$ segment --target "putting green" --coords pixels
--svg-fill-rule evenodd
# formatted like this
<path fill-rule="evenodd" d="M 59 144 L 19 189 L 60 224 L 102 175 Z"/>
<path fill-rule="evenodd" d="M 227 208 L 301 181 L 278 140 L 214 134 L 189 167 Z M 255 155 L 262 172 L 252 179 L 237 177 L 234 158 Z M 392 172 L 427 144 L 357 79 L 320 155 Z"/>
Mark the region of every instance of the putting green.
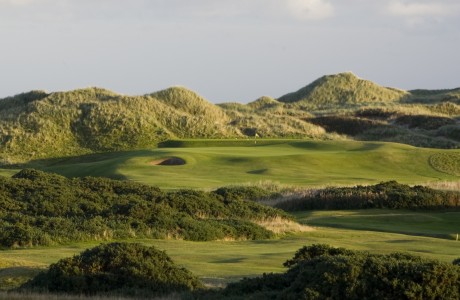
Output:
<path fill-rule="evenodd" d="M 420 148 L 394 143 L 343 141 L 333 141 L 277 140 L 271 143 L 266 140 L 257 142 L 249 141 L 245 144 L 237 143 L 233 146 L 227 141 L 200 140 L 183 142 L 182 147 L 100 154 L 43 162 L 30 163 L 30 166 L 71 177 L 80 176 L 102 176 L 132 180 L 151 185 L 155 185 L 165 188 L 212 188 L 235 184 L 257 183 L 266 181 L 299 186 L 318 186 L 362 184 L 371 184 L 389 180 L 396 180 L 402 183 L 423 183 L 441 180 L 460 180 L 459 176 L 436 170 L 429 162 L 432 155 L 442 153 L 460 153 L 460 150 L 447 150 Z"/>

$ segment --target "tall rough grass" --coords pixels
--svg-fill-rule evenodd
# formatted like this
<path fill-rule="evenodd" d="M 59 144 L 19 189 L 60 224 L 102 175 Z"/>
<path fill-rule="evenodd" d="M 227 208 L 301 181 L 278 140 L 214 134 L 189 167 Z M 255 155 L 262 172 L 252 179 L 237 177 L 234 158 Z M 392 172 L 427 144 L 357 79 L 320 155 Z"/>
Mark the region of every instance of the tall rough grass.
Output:
<path fill-rule="evenodd" d="M 321 106 L 333 104 L 355 103 L 372 102 L 388 102 L 397 101 L 402 99 L 409 94 L 404 91 L 395 89 L 382 87 L 370 81 L 360 79 L 351 73 L 342 73 L 335 75 L 330 75 L 324 76 L 296 92 L 285 95 L 277 100 L 286 103 L 305 102 L 312 103 Z"/>
<path fill-rule="evenodd" d="M 397 118 L 410 115 L 431 116 L 450 118 L 457 121 L 460 116 L 460 89 L 433 91 L 420 90 L 406 91 L 383 87 L 369 81 L 361 79 L 349 72 L 322 77 L 298 91 L 276 99 L 264 96 L 248 104 L 232 103 L 214 105 L 196 93 L 182 87 L 175 87 L 142 96 L 125 96 L 100 88 L 88 88 L 65 92 L 48 93 L 43 91 L 33 91 L 0 100 L 0 164 L 14 164 L 47 158 L 62 157 L 99 152 L 150 148 L 165 140 L 189 138 L 220 138 L 257 137 L 276 138 L 343 139 L 347 138 L 308 121 L 319 116 L 338 115 L 377 119 L 392 126 Z M 371 130 L 356 138 L 397 142 L 426 147 L 455 148 L 460 147 L 458 124 L 453 121 L 435 132 L 404 128 L 404 123 L 396 128 Z"/>

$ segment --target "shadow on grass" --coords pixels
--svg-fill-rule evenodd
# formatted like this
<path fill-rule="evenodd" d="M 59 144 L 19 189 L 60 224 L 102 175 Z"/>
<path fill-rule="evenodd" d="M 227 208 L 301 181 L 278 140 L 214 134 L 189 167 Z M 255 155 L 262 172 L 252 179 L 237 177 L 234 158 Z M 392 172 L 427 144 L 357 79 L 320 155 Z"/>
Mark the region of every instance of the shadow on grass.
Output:
<path fill-rule="evenodd" d="M 413 240 L 388 240 L 384 242 L 389 243 L 400 244 L 407 243 L 411 243 L 415 241 Z"/>
<path fill-rule="evenodd" d="M 39 272 L 44 270 L 42 268 L 38 268 L 22 266 L 16 267 L 9 267 L 0 269 L 0 291 L 4 291 L 16 288 L 18 287 L 30 279 L 36 276 Z"/>
<path fill-rule="evenodd" d="M 31 168 L 41 170 L 47 172 L 53 172 L 68 177 L 79 177 L 90 176 L 105 177 L 120 180 L 126 180 L 127 177 L 119 173 L 117 169 L 118 167 L 134 157 L 150 156 L 155 157 L 156 153 L 151 150 L 134 150 L 132 151 L 125 151 L 88 154 L 76 156 L 44 159 L 33 160 L 27 163 L 10 166 L 9 167 L 18 169 Z"/>
<path fill-rule="evenodd" d="M 319 223 L 315 224 L 310 222 L 309 225 L 316 227 L 334 228 L 341 229 L 347 229 L 361 231 L 381 232 L 390 233 L 401 234 L 410 236 L 427 237 L 443 239 L 448 240 L 454 240 L 453 234 L 442 234 L 418 232 L 414 232 L 401 230 L 394 230 L 381 228 L 363 227 L 351 225 L 341 224 L 335 224 Z M 395 240 L 391 242 L 396 243 Z"/>
<path fill-rule="evenodd" d="M 238 263 L 242 262 L 247 259 L 243 257 L 236 257 L 238 258 L 233 258 L 218 260 L 212 262 L 212 263 L 227 264 L 234 263 Z"/>
<path fill-rule="evenodd" d="M 254 174 L 258 175 L 267 173 L 268 171 L 268 169 L 264 168 L 266 169 L 261 169 L 249 171 L 246 173 L 250 174 Z"/>

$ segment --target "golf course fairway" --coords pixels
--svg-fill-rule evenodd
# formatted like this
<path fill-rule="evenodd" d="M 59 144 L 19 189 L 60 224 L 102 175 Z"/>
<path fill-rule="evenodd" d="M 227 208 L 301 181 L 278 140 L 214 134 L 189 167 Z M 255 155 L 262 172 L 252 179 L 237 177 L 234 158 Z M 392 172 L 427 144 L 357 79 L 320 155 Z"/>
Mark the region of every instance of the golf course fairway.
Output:
<path fill-rule="evenodd" d="M 449 150 L 421 148 L 395 143 L 344 141 L 267 140 L 256 141 L 252 140 L 241 141 L 216 140 L 186 140 L 177 147 L 159 148 L 145 150 L 105 153 L 75 157 L 32 162 L 27 166 L 71 177 L 92 176 L 101 176 L 135 181 L 168 189 L 189 188 L 214 188 L 227 185 L 252 184 L 263 182 L 273 182 L 287 185 L 304 186 L 320 186 L 366 184 L 371 184 L 394 179 L 400 183 L 419 184 L 436 181 L 455 181 L 460 178 L 452 171 L 451 162 L 435 160 L 438 166 L 433 166 L 430 157 L 445 153 L 449 154 L 440 157 L 452 158 L 460 157 L 460 150 Z M 445 170 L 443 164 L 450 167 Z"/>

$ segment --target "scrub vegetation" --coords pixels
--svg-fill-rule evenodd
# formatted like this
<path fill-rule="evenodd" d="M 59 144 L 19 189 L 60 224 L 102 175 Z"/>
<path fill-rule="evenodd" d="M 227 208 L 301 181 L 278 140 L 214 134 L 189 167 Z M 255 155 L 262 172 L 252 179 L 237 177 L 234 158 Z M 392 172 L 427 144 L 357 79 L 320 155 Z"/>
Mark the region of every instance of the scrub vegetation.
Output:
<path fill-rule="evenodd" d="M 220 192 L 206 192 L 187 190 L 164 192 L 157 188 L 131 182 L 89 177 L 78 179 L 68 179 L 61 176 L 33 170 L 24 170 L 10 178 L 0 178 L 0 245 L 4 247 L 22 247 L 41 246 L 81 241 L 95 241 L 125 238 L 173 238 L 200 241 L 234 239 L 265 239 L 274 237 L 274 233 L 266 228 L 273 222 L 291 223 L 293 219 L 280 210 L 261 205 L 255 202 L 227 195 Z"/>
<path fill-rule="evenodd" d="M 324 189 L 312 190 L 302 197 L 285 200 L 282 200 L 274 206 L 290 211 L 323 210 L 369 209 L 378 208 L 396 209 L 431 210 L 460 209 L 460 191 L 441 191 L 422 186 L 417 186 L 411 187 L 407 185 L 400 184 L 394 181 L 390 181 L 371 186 L 344 187 L 340 188 L 332 187 Z"/>
<path fill-rule="evenodd" d="M 200 280 L 186 269 L 176 265 L 166 253 L 153 247 L 146 247 L 137 243 L 113 243 L 101 245 L 83 252 L 70 258 L 62 259 L 51 265 L 47 271 L 42 272 L 20 287 L 19 292 L 31 292 L 88 295 L 138 296 L 149 297 L 195 290 L 204 287 Z"/>
<path fill-rule="evenodd" d="M 347 250 L 343 248 L 334 248 L 327 245 L 315 245 L 299 248 L 294 257 L 283 264 L 290 269 L 282 274 L 265 274 L 261 277 L 247 279 L 231 284 L 219 294 L 219 298 L 226 296 L 230 299 L 364 299 L 372 298 L 381 299 L 458 299 L 460 295 L 460 268 L 453 264 L 442 263 L 402 253 L 395 253 L 384 255 L 370 254 L 366 252 Z"/>

